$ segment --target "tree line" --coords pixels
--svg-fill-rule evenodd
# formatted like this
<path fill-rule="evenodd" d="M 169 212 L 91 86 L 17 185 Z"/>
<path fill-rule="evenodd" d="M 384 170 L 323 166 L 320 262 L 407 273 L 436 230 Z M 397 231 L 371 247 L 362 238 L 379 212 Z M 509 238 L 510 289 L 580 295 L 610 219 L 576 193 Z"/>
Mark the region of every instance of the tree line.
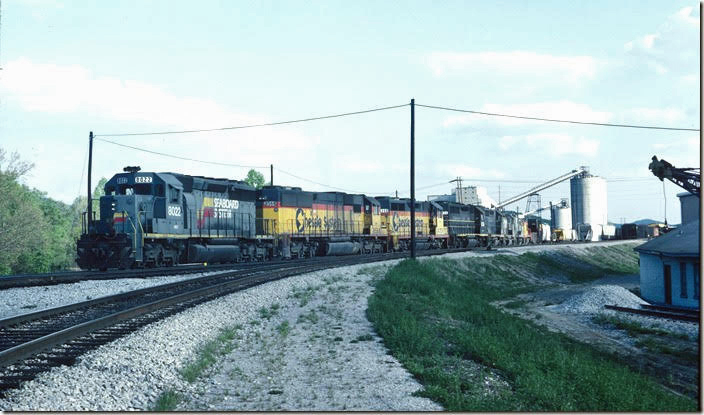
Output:
<path fill-rule="evenodd" d="M 87 199 L 85 195 L 78 197 L 70 204 L 52 199 L 46 193 L 22 184 L 22 180 L 35 165 L 22 160 L 17 152 L 9 154 L 0 147 L 0 275 L 26 273 L 40 273 L 75 268 L 76 242 L 82 232 L 82 215 L 87 205 Z M 251 169 L 244 181 L 259 189 L 265 182 L 262 174 Z M 104 194 L 105 178 L 101 178 L 93 191 L 93 199 L 97 199 Z M 93 210 L 97 219 L 99 203 L 93 203 Z"/>

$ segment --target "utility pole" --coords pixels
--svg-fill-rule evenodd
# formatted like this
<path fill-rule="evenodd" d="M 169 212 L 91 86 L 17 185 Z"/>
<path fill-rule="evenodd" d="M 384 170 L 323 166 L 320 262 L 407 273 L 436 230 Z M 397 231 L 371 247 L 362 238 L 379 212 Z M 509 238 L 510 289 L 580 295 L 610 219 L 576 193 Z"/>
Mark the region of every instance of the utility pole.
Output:
<path fill-rule="evenodd" d="M 415 259 L 416 255 L 415 236 L 415 190 L 414 167 L 415 169 L 414 160 L 414 99 L 411 99 L 410 105 L 411 111 L 411 128 L 410 163 L 410 181 L 411 203 L 411 258 Z"/>
<path fill-rule="evenodd" d="M 87 222 L 87 230 L 90 234 L 90 230 L 92 223 L 92 187 L 91 183 L 92 165 L 92 156 L 93 140 L 94 136 L 92 131 L 90 131 L 89 138 L 89 156 L 88 161 L 87 184 L 87 197 L 88 195 L 87 204 L 87 213 L 88 217 Z"/>
<path fill-rule="evenodd" d="M 270 167 L 270 185 L 274 186 L 273 185 L 273 164 L 271 164 Z"/>

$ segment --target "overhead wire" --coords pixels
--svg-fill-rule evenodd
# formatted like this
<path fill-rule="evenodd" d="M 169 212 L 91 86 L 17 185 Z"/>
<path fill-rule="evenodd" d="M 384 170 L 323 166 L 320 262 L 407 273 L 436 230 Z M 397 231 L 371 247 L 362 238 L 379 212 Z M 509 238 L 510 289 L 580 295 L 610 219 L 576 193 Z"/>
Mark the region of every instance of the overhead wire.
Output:
<path fill-rule="evenodd" d="M 405 107 L 411 104 L 405 104 L 374 108 L 365 110 L 284 121 L 226 127 L 184 130 L 130 133 L 102 134 L 93 135 L 97 139 L 118 146 L 161 156 L 200 163 L 230 167 L 266 169 L 268 166 L 241 165 L 239 164 L 202 160 L 155 151 L 112 141 L 99 137 L 115 137 L 175 134 L 233 130 L 290 124 L 356 115 Z M 416 106 L 434 109 L 467 113 L 482 115 L 524 119 L 540 121 L 592 125 L 616 127 L 640 128 L 664 130 L 689 131 L 700 131 L 696 129 L 620 124 L 586 122 L 570 120 L 563 120 L 495 113 L 415 103 Z M 280 172 L 304 181 L 328 188 L 343 191 L 357 193 L 384 194 L 394 194 L 394 192 L 364 192 L 336 187 L 305 178 L 277 168 Z M 525 180 L 491 179 L 478 178 L 466 180 L 472 182 L 503 183 L 516 183 L 535 184 L 544 182 L 540 180 Z M 646 178 L 615 178 L 606 180 L 612 182 L 650 180 Z M 442 185 L 447 183 L 439 183 L 418 188 L 416 190 L 422 190 Z"/>
<path fill-rule="evenodd" d="M 699 129 L 687 128 L 672 127 L 650 126 L 630 124 L 626 124 L 604 123 L 554 119 L 528 116 L 522 116 L 471 110 L 460 109 L 448 107 L 421 104 L 415 103 L 415 106 L 434 109 L 458 112 L 489 116 L 503 117 L 510 118 L 531 120 L 549 122 L 589 125 L 612 127 L 630 128 L 677 131 L 700 131 Z"/>
<path fill-rule="evenodd" d="M 302 177 L 286 171 L 276 167 L 274 167 L 274 170 L 304 181 L 322 186 L 328 188 L 351 193 L 358 193 L 371 195 L 374 194 L 389 194 L 389 192 L 368 192 L 356 190 L 352 190 L 329 185 L 308 179 Z"/>
<path fill-rule="evenodd" d="M 187 130 L 162 131 L 154 132 L 125 133 L 105 134 L 101 134 L 93 135 L 96 137 L 109 137 L 132 136 L 160 135 L 173 134 L 181 134 L 203 132 L 207 132 L 244 129 L 260 127 L 273 126 L 297 123 L 334 118 L 356 115 L 393 109 L 409 106 L 409 103 L 399 105 L 375 108 L 351 112 L 313 117 L 293 120 L 265 123 L 215 128 L 211 128 Z"/>
<path fill-rule="evenodd" d="M 249 168 L 267 168 L 270 166 L 261 166 L 243 165 L 228 163 L 195 159 L 161 152 L 146 149 L 138 147 L 120 143 L 105 139 L 93 136 L 98 140 L 111 144 L 122 147 L 128 148 L 139 151 L 153 154 L 161 156 L 173 158 L 188 161 L 197 162 L 199 163 L 216 165 L 232 167 Z"/>

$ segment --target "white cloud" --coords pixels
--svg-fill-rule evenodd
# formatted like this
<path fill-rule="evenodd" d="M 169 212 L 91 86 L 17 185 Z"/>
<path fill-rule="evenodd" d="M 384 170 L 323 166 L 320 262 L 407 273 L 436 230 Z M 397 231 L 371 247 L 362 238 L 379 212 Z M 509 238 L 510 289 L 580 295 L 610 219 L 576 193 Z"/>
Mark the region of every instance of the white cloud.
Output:
<path fill-rule="evenodd" d="M 612 118 L 612 114 L 608 112 L 597 111 L 586 105 L 564 100 L 559 101 L 523 104 L 506 105 L 500 104 L 486 104 L 481 108 L 481 112 L 497 113 L 511 115 L 564 120 L 571 120 L 585 122 L 595 122 L 602 123 L 607 122 Z M 508 126 L 531 124 L 535 125 L 536 121 L 503 117 L 485 116 L 477 115 L 448 116 L 442 124 L 446 127 L 451 127 L 459 125 L 475 124 L 481 122 L 490 122 Z"/>
<path fill-rule="evenodd" d="M 335 160 L 334 165 L 341 169 L 343 169 L 355 173 L 373 173 L 385 170 L 385 165 L 380 161 L 366 159 L 362 159 L 356 156 L 345 155 L 347 156 L 336 157 Z"/>
<path fill-rule="evenodd" d="M 433 52 L 427 56 L 426 62 L 435 76 L 440 77 L 462 74 L 485 73 L 490 73 L 494 76 L 501 75 L 511 75 L 537 77 L 571 83 L 576 83 L 594 78 L 599 62 L 591 56 L 558 56 L 527 51 L 490 52 Z"/>
<path fill-rule="evenodd" d="M 643 60 L 646 66 L 656 73 L 660 75 L 674 71 L 689 74 L 697 67 L 699 60 L 699 43 L 698 45 L 700 20 L 695 7 L 684 7 L 667 18 L 657 29 L 654 33 L 646 34 L 624 44 L 624 51 L 628 54 Z"/>
<path fill-rule="evenodd" d="M 528 150 L 537 151 L 554 156 L 561 156 L 573 154 L 593 157 L 597 155 L 600 144 L 598 140 L 583 138 L 576 138 L 566 134 L 545 133 L 516 136 L 503 136 L 499 141 L 499 148 L 507 152 L 518 145 L 522 151 Z"/>
<path fill-rule="evenodd" d="M 632 120 L 636 120 L 640 122 L 648 122 L 654 125 L 660 123 L 666 123 L 669 125 L 674 125 L 675 123 L 684 121 L 688 118 L 685 112 L 681 109 L 669 107 L 671 108 L 634 108 L 625 112 L 624 115 L 625 119 Z"/>
<path fill-rule="evenodd" d="M 157 86 L 144 82 L 96 76 L 88 69 L 79 65 L 59 65 L 33 62 L 25 58 L 20 58 L 6 64 L 1 74 L 0 91 L 9 101 L 16 103 L 26 111 L 59 114 L 80 114 L 88 118 L 103 118 L 115 121 L 138 122 L 153 126 L 152 130 L 182 130 L 212 128 L 266 123 L 272 121 L 264 116 L 239 113 L 208 99 L 178 96 Z M 292 127 L 265 127 L 237 131 L 237 150 L 248 150 L 250 154 L 261 152 L 262 143 L 266 141 L 268 152 L 257 158 L 271 160 L 270 151 L 274 149 L 280 153 L 286 152 L 281 159 L 313 146 L 316 140 L 299 133 Z M 209 132 L 208 137 L 209 143 L 223 151 L 209 154 L 222 158 L 232 154 L 233 132 Z M 192 143 L 193 135 L 189 136 L 169 136 L 170 145 Z M 163 136 L 147 136 L 140 142 L 147 143 L 162 140 Z"/>
<path fill-rule="evenodd" d="M 692 136 L 670 140 L 666 142 L 655 143 L 652 145 L 653 155 L 655 155 L 660 159 L 665 159 L 676 167 L 681 168 L 701 168 L 701 143 L 697 134 Z"/>
<path fill-rule="evenodd" d="M 132 121 L 145 121 L 158 125 L 165 125 L 183 128 L 196 128 L 206 126 L 225 126 L 232 123 L 255 122 L 262 121 L 255 117 L 236 114 L 228 111 L 212 101 L 198 98 L 176 96 L 153 85 L 137 81 L 94 76 L 89 70 L 79 65 L 62 65 L 35 63 L 25 58 L 21 58 L 5 64 L 0 83 L 0 88 L 18 102 L 26 110 L 53 113 L 85 112 L 117 120 Z"/>

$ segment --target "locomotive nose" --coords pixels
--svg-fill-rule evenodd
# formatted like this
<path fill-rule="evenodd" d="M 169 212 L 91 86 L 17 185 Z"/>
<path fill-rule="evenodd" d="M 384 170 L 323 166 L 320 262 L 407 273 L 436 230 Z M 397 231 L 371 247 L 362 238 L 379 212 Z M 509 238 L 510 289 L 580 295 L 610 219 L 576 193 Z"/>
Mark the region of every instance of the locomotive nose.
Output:
<path fill-rule="evenodd" d="M 126 231 L 128 225 L 129 227 L 130 220 L 134 221 L 134 196 L 113 195 L 101 197 L 101 216 L 104 220 L 106 226 L 113 231 L 121 232 L 124 226 Z"/>

